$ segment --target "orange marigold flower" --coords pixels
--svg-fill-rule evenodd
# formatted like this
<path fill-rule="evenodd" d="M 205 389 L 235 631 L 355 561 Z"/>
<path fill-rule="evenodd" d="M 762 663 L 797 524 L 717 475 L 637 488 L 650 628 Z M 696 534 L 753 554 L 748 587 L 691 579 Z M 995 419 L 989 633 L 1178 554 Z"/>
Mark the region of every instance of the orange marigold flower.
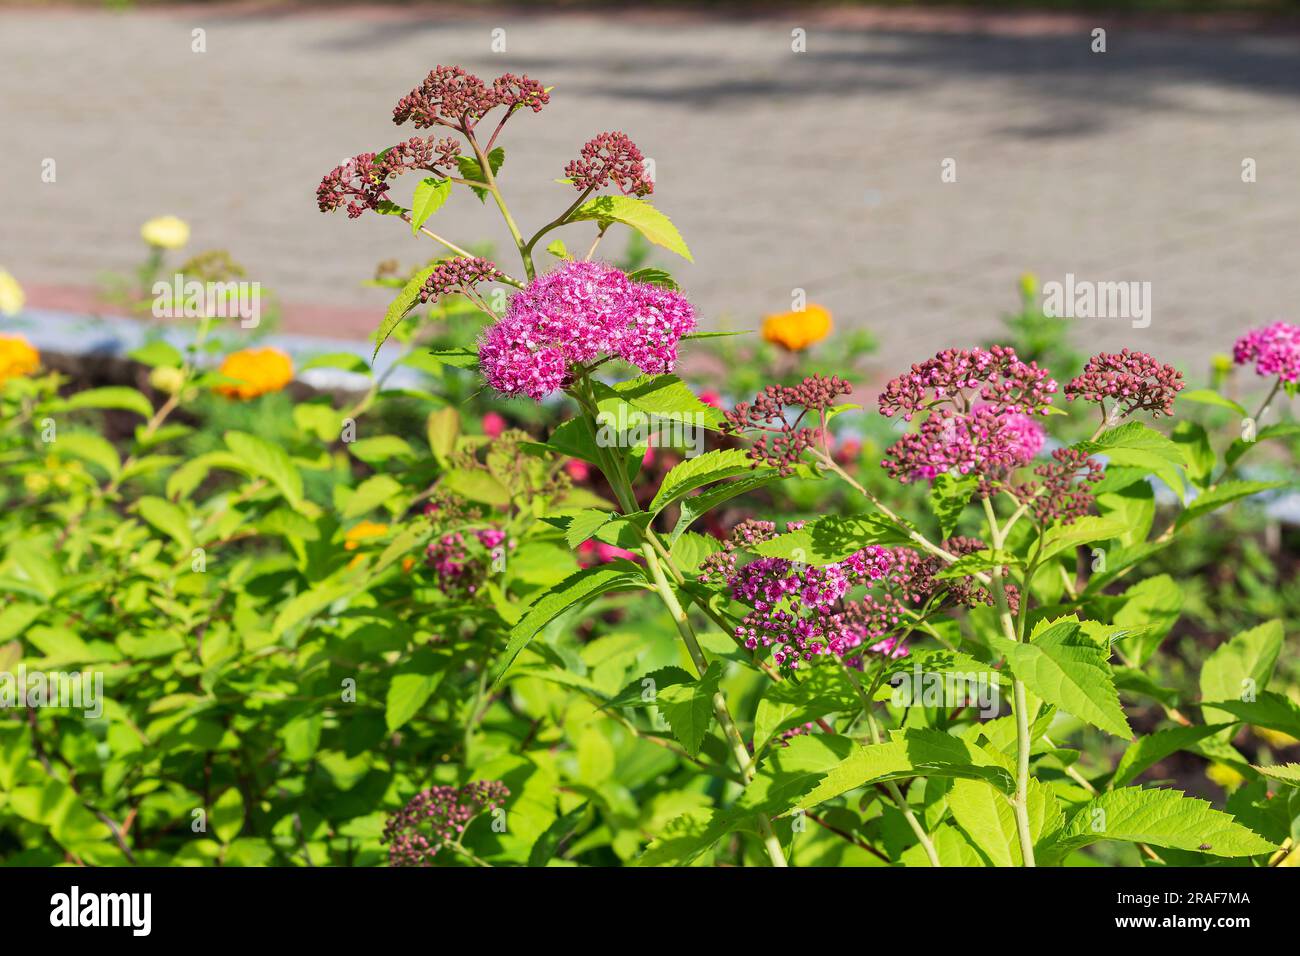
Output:
<path fill-rule="evenodd" d="M 290 357 L 279 349 L 269 348 L 249 349 L 234 352 L 227 356 L 219 368 L 221 374 L 237 381 L 215 385 L 216 392 L 229 397 L 245 400 L 282 389 L 293 380 L 293 366 Z"/>
<path fill-rule="evenodd" d="M 832 320 L 830 312 L 820 305 L 810 304 L 803 310 L 769 315 L 764 319 L 762 331 L 764 339 L 793 352 L 801 351 L 828 336 L 832 328 Z"/>
<path fill-rule="evenodd" d="M 38 352 L 22 335 L 0 335 L 0 384 L 4 383 L 7 379 L 31 375 L 39 369 L 40 357 Z"/>

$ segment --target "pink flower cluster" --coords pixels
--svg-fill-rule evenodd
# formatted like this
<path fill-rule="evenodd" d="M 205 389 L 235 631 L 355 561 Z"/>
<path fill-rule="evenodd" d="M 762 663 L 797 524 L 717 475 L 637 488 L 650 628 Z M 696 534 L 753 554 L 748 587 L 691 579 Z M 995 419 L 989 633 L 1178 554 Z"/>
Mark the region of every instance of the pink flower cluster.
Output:
<path fill-rule="evenodd" d="M 502 272 L 489 260 L 479 257 L 456 257 L 444 261 L 435 268 L 426 279 L 419 293 L 420 302 L 425 302 L 449 293 L 461 293 L 470 291 L 479 283 L 493 281 L 502 278 Z"/>
<path fill-rule="evenodd" d="M 458 842 L 468 823 L 486 809 L 496 809 L 511 793 L 501 781 L 478 781 L 460 788 L 437 786 L 421 791 L 403 807 L 391 815 L 385 825 L 381 841 L 389 845 L 389 866 L 430 866 L 440 850 L 449 842 Z"/>
<path fill-rule="evenodd" d="M 678 341 L 695 327 L 694 309 L 682 294 L 653 284 L 632 281 L 618 269 L 599 263 L 571 261 L 539 277 L 512 298 L 506 315 L 487 329 L 479 344 L 480 366 L 489 385 L 505 395 L 526 395 L 537 401 L 569 383 L 571 365 L 589 362 L 605 354 L 616 356 L 652 375 L 671 371 L 676 362 Z"/>
<path fill-rule="evenodd" d="M 859 585 L 869 585 L 887 575 L 893 559 L 887 549 L 875 546 L 864 548 L 835 563 L 818 566 L 805 566 L 782 558 L 758 558 L 737 568 L 734 553 L 739 541 L 755 542 L 770 535 L 761 523 L 746 523 L 733 538 L 733 549 L 713 556 L 701 578 L 707 582 L 720 575 L 732 598 L 753 607 L 734 632 L 748 649 L 771 648 L 773 663 L 785 670 L 797 670 L 801 663 L 829 653 L 846 659 L 846 663 L 860 663 L 860 658 L 850 661 L 845 656 L 868 641 L 879 637 L 887 623 L 843 603 L 850 590 Z"/>
<path fill-rule="evenodd" d="M 507 73 L 495 79 L 490 85 L 459 67 L 438 65 L 432 70 L 421 84 L 398 102 L 393 112 L 394 123 L 400 125 L 410 120 L 417 129 L 441 125 L 464 131 L 472 128 L 476 122 L 493 109 L 504 105 L 508 115 L 521 108 L 529 108 L 536 114 L 549 102 L 549 94 L 537 81 Z"/>
<path fill-rule="evenodd" d="M 920 605 L 937 598 L 941 602 L 950 601 L 958 605 L 970 607 L 982 604 L 992 606 L 995 602 L 993 595 L 972 576 L 939 580 L 935 575 L 948 565 L 941 557 L 904 547 L 891 548 L 892 567 L 884 582 L 903 604 Z M 986 547 L 985 542 L 978 538 L 955 536 L 941 542 L 942 549 L 958 557 L 982 550 Z M 1013 613 L 1019 609 L 1019 592 L 1014 584 L 1004 581 L 1004 589 Z"/>
<path fill-rule="evenodd" d="M 1263 328 L 1252 330 L 1234 344 L 1234 362 L 1242 365 L 1254 362 L 1257 375 L 1264 377 L 1279 377 L 1283 382 L 1295 383 L 1300 382 L 1300 326 L 1279 321 Z"/>
<path fill-rule="evenodd" d="M 1035 363 L 1023 363 L 1011 347 L 994 346 L 990 349 L 949 349 L 922 363 L 914 364 L 909 372 L 890 381 L 877 399 L 880 413 L 887 418 L 902 411 L 904 419 L 910 421 L 914 413 L 944 404 L 951 404 L 959 411 L 966 411 L 975 405 L 975 397 L 999 411 L 1021 412 L 1025 414 L 1045 414 L 1058 385 Z"/>
<path fill-rule="evenodd" d="M 565 174 L 578 191 L 596 191 L 612 181 L 623 194 L 641 197 L 654 193 L 654 184 L 647 174 L 641 151 L 623 132 L 605 132 L 586 143 L 581 149 L 579 159 L 571 161 L 565 168 Z"/>
<path fill-rule="evenodd" d="M 487 576 L 488 564 L 478 555 L 471 554 L 464 536 L 459 532 L 449 532 L 430 543 L 426 549 L 426 565 L 432 569 L 440 587 L 447 595 L 462 596 L 471 596 L 477 593 Z M 486 528 L 473 531 L 473 537 L 490 555 L 497 549 L 503 546 L 514 547 L 514 542 L 508 542 L 505 532 L 495 528 Z"/>
<path fill-rule="evenodd" d="M 769 385 L 750 402 L 739 402 L 732 411 L 724 413 L 723 431 L 736 435 L 756 431 L 761 433 L 751 446 L 749 455 L 754 467 L 765 466 L 778 469 L 783 476 L 791 474 L 807 450 L 816 446 L 824 437 L 825 413 L 834 406 L 839 397 L 852 393 L 852 385 L 836 376 L 826 377 L 815 373 L 794 386 Z M 816 423 L 814 428 L 803 424 L 811 413 Z M 787 409 L 797 409 L 798 413 L 791 422 Z"/>
<path fill-rule="evenodd" d="M 946 406 L 934 410 L 915 432 L 904 434 L 886 453 L 882 466 L 891 477 L 905 484 L 918 480 L 932 481 L 941 473 L 988 475 L 1004 475 L 1028 463 L 1043 447 L 1045 434 L 1041 426 L 1023 412 L 1000 410 L 989 404 L 964 414 Z"/>
<path fill-rule="evenodd" d="M 454 139 L 413 138 L 378 153 L 364 153 L 354 157 L 326 174 L 317 188 L 318 206 L 321 212 L 331 212 L 346 205 L 349 218 L 357 218 L 367 210 L 377 210 L 386 199 L 390 180 L 409 170 L 423 170 L 444 176 L 453 167 L 461 147 Z"/>
<path fill-rule="evenodd" d="M 1046 414 L 1058 385 L 1035 363 L 1023 363 L 1011 348 L 996 346 L 989 350 L 946 350 L 928 361 L 913 365 L 910 372 L 889 382 L 877 400 L 880 413 L 887 418 L 899 413 L 909 422 L 917 412 L 928 413 L 917 431 L 903 435 L 887 452 L 881 466 L 899 482 L 931 481 L 941 473 L 1003 475 L 1028 463 L 1041 450 L 1046 435 L 1032 416 Z"/>
<path fill-rule="evenodd" d="M 1169 365 L 1161 363 L 1150 355 L 1125 348 L 1119 353 L 1100 353 L 1092 357 L 1081 374 L 1066 384 L 1064 392 L 1069 402 L 1079 398 L 1103 406 L 1107 398 L 1115 402 L 1112 417 L 1119 418 L 1140 410 L 1149 410 L 1155 415 L 1172 415 L 1175 397 L 1184 386 L 1181 373 Z"/>

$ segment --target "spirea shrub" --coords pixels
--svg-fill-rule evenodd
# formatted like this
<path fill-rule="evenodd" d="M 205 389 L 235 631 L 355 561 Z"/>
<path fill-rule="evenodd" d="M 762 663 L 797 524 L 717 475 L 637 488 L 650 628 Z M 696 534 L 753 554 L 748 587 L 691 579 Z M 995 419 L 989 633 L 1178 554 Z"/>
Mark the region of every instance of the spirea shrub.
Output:
<path fill-rule="evenodd" d="M 153 387 L 69 390 L 24 341 L 5 339 L 0 426 L 0 672 L 84 676 L 103 691 L 70 702 L 0 684 L 0 856 L 23 863 L 427 866 L 694 865 L 1030 866 L 1087 863 L 1267 866 L 1294 861 L 1298 768 L 1278 756 L 1300 731 L 1300 707 L 1286 689 L 1284 621 L 1260 619 L 1238 634 L 1218 633 L 1198 673 L 1167 667 L 1184 587 L 1155 564 L 1208 527 L 1289 482 L 1249 476 L 1250 461 L 1279 457 L 1297 429 L 1274 400 L 1294 396 L 1300 348 L 1294 325 L 1277 324 L 1242 337 L 1233 356 L 1263 377 L 1253 413 L 1238 390 L 1192 389 L 1160 358 L 1130 350 L 1094 356 L 1076 377 L 1023 359 L 1013 346 L 960 344 L 899 371 L 864 408 L 848 373 L 769 383 L 755 396 L 713 379 L 698 396 L 678 374 L 700 332 L 690 301 L 665 269 L 624 270 L 597 257 L 619 228 L 689 260 L 689 248 L 663 211 L 642 150 L 622 131 L 595 134 L 557 174 L 555 218 L 526 228 L 510 212 L 506 139 L 548 107 L 551 93 L 534 79 L 507 74 L 490 81 L 440 65 L 395 105 L 394 123 L 438 133 L 363 153 L 325 174 L 316 195 L 321 211 L 389 217 L 437 252 L 399 291 L 374 338 L 429 375 L 427 387 L 390 388 L 382 375 L 360 397 L 290 396 L 288 357 L 248 350 L 238 331 L 201 319 L 186 351 L 156 342 L 135 353 Z M 437 224 L 447 201 L 500 213 L 515 248 L 496 258 Z M 791 356 L 832 331 L 828 312 L 781 314 L 765 333 Z M 1217 805 L 1161 784 L 1169 760 L 1234 786 Z M 468 347 L 419 346 L 424 308 L 459 324 Z M 464 378 L 495 403 L 481 423 L 448 394 Z M 371 373 L 354 357 L 328 356 L 307 362 Z M 394 426 L 416 408 L 422 428 Z"/>

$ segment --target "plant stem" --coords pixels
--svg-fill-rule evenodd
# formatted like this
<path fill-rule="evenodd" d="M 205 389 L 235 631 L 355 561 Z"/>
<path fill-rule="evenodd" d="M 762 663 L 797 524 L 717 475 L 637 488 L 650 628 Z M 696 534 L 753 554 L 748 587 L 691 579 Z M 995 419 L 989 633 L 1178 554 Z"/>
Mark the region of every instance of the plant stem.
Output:
<path fill-rule="evenodd" d="M 531 281 L 535 276 L 535 269 L 530 250 L 512 216 L 497 185 L 488 157 L 480 147 L 472 132 L 466 131 L 466 137 L 474 151 L 481 168 L 483 179 L 501 214 L 521 255 L 527 278 Z"/>
<path fill-rule="evenodd" d="M 940 868 L 942 864 L 932 841 L 923 826 L 913 812 L 909 803 L 895 781 L 887 780 L 884 785 L 896 807 L 904 817 L 922 847 L 932 867 Z M 844 664 L 844 670 L 863 702 L 864 708 L 863 712 L 866 719 L 871 740 L 874 745 L 879 745 L 881 741 L 879 729 L 872 710 L 872 698 L 879 685 L 887 658 L 882 658 L 870 692 L 864 692 L 856 676 L 848 666 Z"/>
<path fill-rule="evenodd" d="M 1030 750 L 1031 744 L 1028 718 L 1026 689 L 1022 681 L 1014 677 L 1012 682 L 1017 738 L 1017 759 L 1016 792 L 1012 801 L 1023 865 L 1029 867 L 1035 866 L 1033 842 L 1027 807 Z M 1008 607 L 1002 573 L 1002 569 L 999 565 L 991 570 L 999 618 L 1007 638 L 1018 643 L 1017 634 Z M 995 552 L 1004 546 L 1004 534 L 997 521 L 990 497 L 982 500 L 989 527 L 992 545 Z M 1021 602 L 1027 602 L 1027 593 L 1021 596 Z"/>
<path fill-rule="evenodd" d="M 709 666 L 686 614 L 665 575 L 654 548 L 646 541 L 641 550 L 661 598 L 673 619 L 699 675 L 703 677 Z M 730 714 L 724 697 L 720 690 L 714 693 L 712 699 L 714 713 L 731 748 L 746 786 L 755 776 L 754 763 Z M 788 866 L 782 849 L 766 814 L 758 813 L 757 819 L 764 846 L 774 868 Z"/>

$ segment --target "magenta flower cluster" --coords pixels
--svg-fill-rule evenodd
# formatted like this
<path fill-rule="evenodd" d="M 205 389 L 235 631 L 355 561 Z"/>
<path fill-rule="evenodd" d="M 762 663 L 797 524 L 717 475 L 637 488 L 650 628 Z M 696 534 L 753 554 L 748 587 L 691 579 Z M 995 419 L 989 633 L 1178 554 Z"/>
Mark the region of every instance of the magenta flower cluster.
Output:
<path fill-rule="evenodd" d="M 821 655 L 833 654 L 849 663 L 860 663 L 860 658 L 847 660 L 851 652 L 884 632 L 873 628 L 874 616 L 854 610 L 843 601 L 853 587 L 872 584 L 887 575 L 893 562 L 889 550 L 874 545 L 855 552 L 838 562 L 817 566 L 802 565 L 784 558 L 760 557 L 737 568 L 734 555 L 738 548 L 771 537 L 773 526 L 754 522 L 741 526 L 733 536 L 732 548 L 713 556 L 714 560 L 706 564 L 701 580 L 708 582 L 720 577 L 732 598 L 753 608 L 736 627 L 735 635 L 749 650 L 770 649 L 775 665 L 790 672 Z"/>
<path fill-rule="evenodd" d="M 414 137 L 379 153 L 364 153 L 354 157 L 326 174 L 317 188 L 318 206 L 321 212 L 331 212 L 346 205 L 349 218 L 357 218 L 368 210 L 376 210 L 388 199 L 389 181 L 407 171 L 421 170 L 445 176 L 455 166 L 461 145 L 451 138 L 441 139 Z"/>
<path fill-rule="evenodd" d="M 455 257 L 442 262 L 427 276 L 419 294 L 420 301 L 425 302 L 449 293 L 465 293 L 471 291 L 480 283 L 498 280 L 503 276 L 500 270 L 489 260 L 479 257 Z"/>
<path fill-rule="evenodd" d="M 1284 382 L 1293 383 L 1300 382 L 1300 326 L 1279 321 L 1263 328 L 1252 330 L 1235 343 L 1233 353 L 1235 363 L 1242 365 L 1255 363 L 1256 374 L 1263 377 L 1277 377 Z"/>
<path fill-rule="evenodd" d="M 436 786 L 420 792 L 403 807 L 391 815 L 385 825 L 381 841 L 389 846 L 389 866 L 431 866 L 439 851 L 449 843 L 458 842 L 468 823 L 485 810 L 496 809 L 511 793 L 501 781 L 478 781 L 462 787 Z"/>
<path fill-rule="evenodd" d="M 1172 415 L 1175 397 L 1184 386 L 1181 373 L 1169 365 L 1161 363 L 1150 355 L 1125 348 L 1119 353 L 1100 353 L 1092 357 L 1081 374 L 1066 384 L 1064 392 L 1069 402 L 1079 398 L 1105 407 L 1107 399 L 1116 403 L 1109 414 L 1115 419 L 1143 410 L 1150 411 L 1155 415 Z"/>
<path fill-rule="evenodd" d="M 1058 384 L 1035 363 L 1023 363 L 1011 348 L 995 346 L 991 349 L 945 350 L 926 362 L 914 364 L 908 373 L 889 382 L 877 400 L 880 413 L 887 418 L 899 414 L 908 422 L 918 413 L 928 413 L 916 432 L 904 434 L 887 452 L 881 466 L 899 482 L 931 481 L 941 473 L 1003 475 L 1028 463 L 1041 450 L 1045 435 L 1032 416 L 1046 415 Z"/>
<path fill-rule="evenodd" d="M 512 298 L 506 315 L 487 329 L 479 343 L 480 366 L 489 386 L 506 395 L 525 395 L 537 401 L 570 383 L 573 365 L 587 363 L 606 355 L 613 355 L 652 375 L 671 371 L 676 363 L 678 341 L 695 328 L 695 311 L 681 293 L 651 284 L 632 281 L 622 271 L 601 263 L 570 261 L 539 277 Z"/>
<path fill-rule="evenodd" d="M 581 148 L 580 158 L 572 161 L 565 167 L 565 174 L 579 192 L 595 191 L 613 182 L 624 195 L 642 197 L 653 193 L 654 185 L 645 168 L 643 154 L 625 133 L 619 132 L 604 132 L 592 139 Z"/>
<path fill-rule="evenodd" d="M 736 435 L 751 431 L 760 433 L 751 445 L 748 454 L 754 468 L 762 466 L 775 468 L 784 476 L 791 474 L 803 457 L 805 451 L 824 443 L 826 414 L 840 397 L 852 393 L 852 385 L 836 376 L 826 377 L 816 373 L 793 386 L 769 385 L 750 402 L 739 402 L 732 411 L 724 413 L 723 431 Z M 804 424 L 810 416 L 815 425 L 811 427 Z M 796 409 L 797 413 L 791 421 L 790 410 Z"/>
<path fill-rule="evenodd" d="M 497 107 L 506 107 L 507 116 L 524 107 L 538 113 L 550 100 L 549 94 L 540 83 L 527 77 L 506 73 L 487 84 L 483 80 L 459 67 L 438 65 L 432 70 L 421 84 L 398 102 L 393 112 L 393 122 L 400 125 L 410 120 L 417 129 L 440 125 L 464 131 L 472 128 L 478 120 Z"/>
<path fill-rule="evenodd" d="M 481 555 L 471 553 L 464 535 L 459 532 L 449 532 L 441 536 L 427 546 L 425 560 L 428 567 L 432 570 L 440 588 L 447 594 L 453 596 L 471 596 L 477 593 L 487 576 L 488 564 Z M 508 542 L 505 532 L 495 528 L 486 528 L 473 531 L 473 537 L 490 555 L 497 549 L 503 546 L 513 547 L 513 542 Z"/>

